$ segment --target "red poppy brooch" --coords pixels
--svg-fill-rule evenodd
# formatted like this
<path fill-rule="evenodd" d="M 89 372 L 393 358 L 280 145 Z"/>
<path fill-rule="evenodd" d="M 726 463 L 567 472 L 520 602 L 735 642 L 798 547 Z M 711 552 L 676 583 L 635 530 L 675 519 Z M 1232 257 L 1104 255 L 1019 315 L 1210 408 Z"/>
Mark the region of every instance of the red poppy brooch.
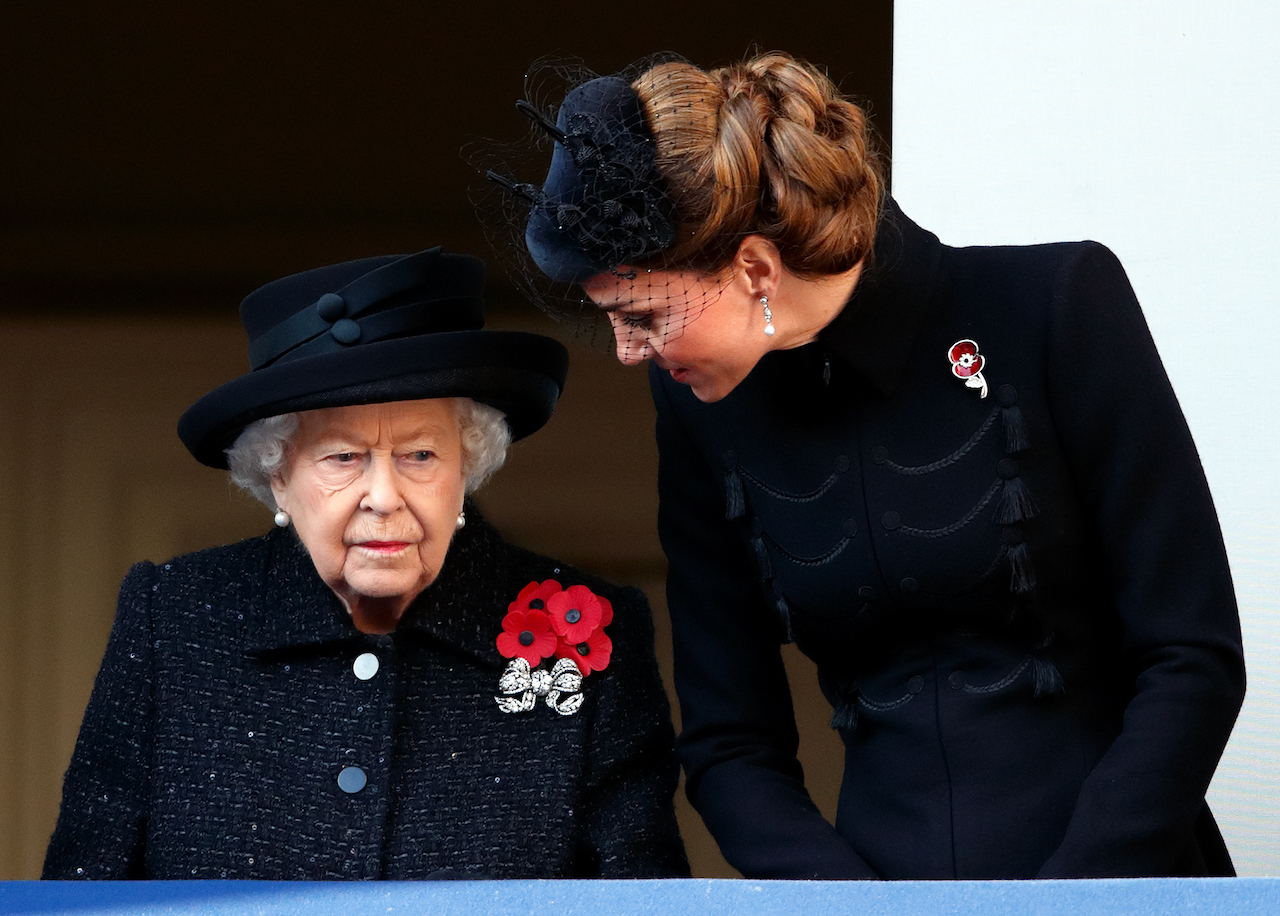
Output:
<path fill-rule="evenodd" d="M 976 342 L 969 339 L 963 339 L 951 345 L 948 354 L 953 374 L 964 381 L 967 388 L 980 389 L 980 399 L 988 396 L 988 385 L 982 373 L 986 360 L 980 353 Z"/>
<path fill-rule="evenodd" d="M 539 698 L 560 715 L 573 715 L 581 707 L 583 699 L 581 689 L 583 677 L 608 666 L 613 644 L 603 629 L 612 622 L 613 612 L 610 602 L 580 584 L 564 589 L 553 579 L 541 583 L 529 582 L 510 605 L 496 643 L 498 651 L 510 661 L 499 681 L 500 696 L 494 697 L 500 710 L 507 713 L 527 712 L 533 710 Z"/>

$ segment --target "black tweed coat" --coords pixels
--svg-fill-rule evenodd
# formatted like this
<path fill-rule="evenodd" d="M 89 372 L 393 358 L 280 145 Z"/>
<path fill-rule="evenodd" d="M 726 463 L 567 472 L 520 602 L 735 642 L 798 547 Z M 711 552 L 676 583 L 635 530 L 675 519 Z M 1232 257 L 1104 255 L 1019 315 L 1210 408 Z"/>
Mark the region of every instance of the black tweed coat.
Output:
<path fill-rule="evenodd" d="M 995 248 L 948 249 L 891 205 L 876 245 L 876 264 L 843 312 L 810 346 L 771 354 L 723 401 L 705 405 L 659 370 L 650 374 L 658 413 L 661 513 L 683 730 L 678 743 L 690 795 L 731 864 L 756 877 L 971 878 L 1231 874 L 1231 864 L 1203 798 L 1243 697 L 1244 674 L 1237 608 L 1220 531 L 1198 456 L 1124 272 L 1112 254 L 1097 243 Z M 836 825 L 827 825 L 809 800 L 795 756 L 797 733 L 778 643 L 792 638 L 815 662 L 846 751 Z M 949 352 L 966 339 L 984 356 L 985 393 L 954 375 Z"/>
<path fill-rule="evenodd" d="M 44 878 L 407 879 L 429 877 L 669 876 L 688 873 L 671 803 L 677 776 L 669 711 L 655 663 L 648 605 L 639 590 L 619 588 L 509 545 L 469 506 L 467 527 L 456 536 L 439 579 L 420 596 L 393 635 L 375 636 L 359 633 L 292 533 L 283 531 L 155 564 L 137 564 L 123 582 L 116 621 L 66 778 L 61 814 L 44 863 Z M 586 585 L 611 599 L 613 655 L 607 669 L 585 677 L 580 712 L 564 717 L 541 702 L 527 713 L 501 713 L 494 699 L 506 661 L 494 647 L 508 605 L 526 583 L 548 579 Z M 353 661 L 366 652 L 377 657 L 376 673 L 364 680 L 354 674 Z"/>

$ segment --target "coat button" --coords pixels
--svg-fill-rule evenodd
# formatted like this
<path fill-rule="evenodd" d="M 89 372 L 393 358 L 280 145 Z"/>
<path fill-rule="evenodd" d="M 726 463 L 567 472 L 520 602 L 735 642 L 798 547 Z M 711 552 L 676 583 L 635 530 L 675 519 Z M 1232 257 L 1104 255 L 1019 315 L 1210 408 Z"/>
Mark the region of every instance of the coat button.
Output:
<path fill-rule="evenodd" d="M 890 531 L 898 529 L 901 525 L 901 520 L 898 512 L 890 510 L 884 513 L 882 517 L 882 524 L 885 529 Z"/>
<path fill-rule="evenodd" d="M 359 767 L 350 766 L 342 769 L 337 778 L 338 785 L 341 790 L 349 794 L 355 794 L 364 789 L 367 783 L 366 773 Z"/>
<path fill-rule="evenodd" d="M 875 464 L 880 465 L 886 462 L 888 458 L 888 449 L 882 446 L 876 446 L 871 451 L 871 459 Z"/>
<path fill-rule="evenodd" d="M 858 596 L 865 601 L 869 601 L 875 598 L 876 592 L 874 588 L 870 586 L 862 586 L 858 591 Z"/>
<path fill-rule="evenodd" d="M 925 678 L 919 675 L 917 675 L 910 678 L 907 684 L 908 692 L 914 695 L 921 693 L 925 684 Z"/>
<path fill-rule="evenodd" d="M 913 593 L 918 590 L 919 585 L 917 580 L 912 577 L 906 577 L 901 580 L 900 586 L 903 592 Z"/>
<path fill-rule="evenodd" d="M 996 390 L 996 399 L 999 406 L 1006 408 L 1012 407 L 1017 401 L 1017 392 L 1013 385 L 1003 384 Z"/>
<path fill-rule="evenodd" d="M 834 468 L 839 473 L 843 473 L 848 471 L 850 467 L 850 459 L 845 455 L 841 455 L 836 458 Z"/>
<path fill-rule="evenodd" d="M 722 453 L 722 460 L 725 467 L 731 469 L 737 464 L 737 459 L 736 452 L 732 450 L 727 450 Z"/>
<path fill-rule="evenodd" d="M 856 536 L 858 528 L 856 520 L 849 518 L 844 521 L 843 526 L 843 532 L 845 536 L 851 538 Z"/>
<path fill-rule="evenodd" d="M 1016 546 L 1022 543 L 1024 539 L 1023 531 L 1019 525 L 1013 524 L 1004 526 L 1002 533 L 1002 539 L 1005 544 L 1009 546 Z"/>
<path fill-rule="evenodd" d="M 372 653 L 361 653 L 354 661 L 353 666 L 353 672 L 358 679 L 366 681 L 374 677 L 377 673 L 379 669 L 379 662 L 377 656 Z"/>
<path fill-rule="evenodd" d="M 1006 457 L 999 461 L 997 467 L 997 471 L 1000 477 L 1006 480 L 1013 479 L 1019 475 L 1019 467 L 1018 463 L 1015 459 Z"/>
<path fill-rule="evenodd" d="M 961 689 L 965 684 L 965 678 L 963 672 L 955 671 L 949 676 L 948 681 L 949 684 L 952 689 Z"/>

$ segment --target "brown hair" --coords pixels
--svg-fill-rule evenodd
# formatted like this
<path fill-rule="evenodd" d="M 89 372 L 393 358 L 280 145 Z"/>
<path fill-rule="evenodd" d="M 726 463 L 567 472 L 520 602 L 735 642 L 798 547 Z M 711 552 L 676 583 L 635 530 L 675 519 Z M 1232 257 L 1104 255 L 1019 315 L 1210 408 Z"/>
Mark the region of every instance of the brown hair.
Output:
<path fill-rule="evenodd" d="M 675 208 L 678 228 L 677 242 L 660 256 L 662 268 L 717 272 L 730 263 L 742 238 L 755 232 L 777 245 L 786 268 L 796 275 L 808 277 L 846 272 L 870 254 L 883 195 L 883 169 L 873 129 L 863 109 L 842 96 L 825 73 L 784 53 L 770 52 L 708 73 L 684 62 L 664 62 L 647 70 L 633 82 L 656 140 L 658 165 Z"/>

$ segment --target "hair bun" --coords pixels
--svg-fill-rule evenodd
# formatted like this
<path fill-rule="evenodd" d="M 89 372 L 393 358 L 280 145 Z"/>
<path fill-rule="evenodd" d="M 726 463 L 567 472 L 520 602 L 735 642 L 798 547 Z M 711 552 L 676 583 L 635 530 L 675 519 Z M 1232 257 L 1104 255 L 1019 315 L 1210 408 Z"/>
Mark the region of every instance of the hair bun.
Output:
<path fill-rule="evenodd" d="M 678 242 L 663 258 L 668 265 L 710 271 L 726 266 L 744 234 L 758 233 L 777 244 L 786 268 L 799 275 L 839 274 L 855 266 L 870 252 L 884 188 L 882 167 L 869 119 L 859 106 L 841 95 L 824 72 L 785 53 L 773 52 L 707 73 L 684 63 L 664 63 L 644 73 L 633 85 L 645 106 L 658 147 L 658 167 L 668 184 L 679 225 Z"/>

